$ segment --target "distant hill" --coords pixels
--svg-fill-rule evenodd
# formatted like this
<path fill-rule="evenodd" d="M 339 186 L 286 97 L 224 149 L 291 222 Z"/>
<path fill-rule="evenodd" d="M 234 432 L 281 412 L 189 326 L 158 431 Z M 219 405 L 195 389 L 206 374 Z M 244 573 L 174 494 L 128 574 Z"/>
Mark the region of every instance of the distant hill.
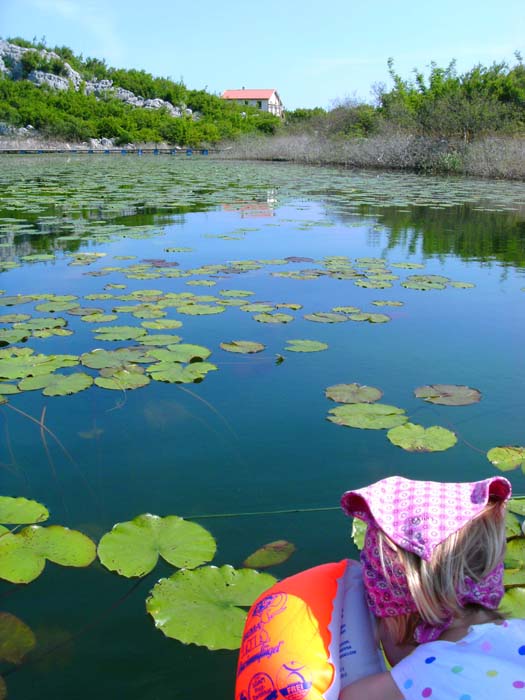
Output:
<path fill-rule="evenodd" d="M 4 134 L 27 133 L 27 127 L 45 137 L 100 145 L 161 142 L 182 146 L 209 145 L 246 134 L 273 134 L 279 127 L 280 119 L 254 109 L 238 106 L 204 90 L 190 90 L 183 82 L 154 76 L 142 70 L 112 68 L 102 59 L 77 57 L 69 47 L 50 47 L 18 38 L 0 40 L 0 132 Z"/>

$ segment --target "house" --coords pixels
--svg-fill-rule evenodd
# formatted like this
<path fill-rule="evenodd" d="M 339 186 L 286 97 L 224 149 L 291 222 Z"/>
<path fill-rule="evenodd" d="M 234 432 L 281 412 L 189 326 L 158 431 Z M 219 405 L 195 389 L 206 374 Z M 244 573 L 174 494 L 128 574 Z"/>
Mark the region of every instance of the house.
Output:
<path fill-rule="evenodd" d="M 279 117 L 284 117 L 284 106 L 279 96 L 278 92 L 274 89 L 243 89 L 227 90 L 222 94 L 222 99 L 232 100 L 242 106 L 251 106 Z"/>

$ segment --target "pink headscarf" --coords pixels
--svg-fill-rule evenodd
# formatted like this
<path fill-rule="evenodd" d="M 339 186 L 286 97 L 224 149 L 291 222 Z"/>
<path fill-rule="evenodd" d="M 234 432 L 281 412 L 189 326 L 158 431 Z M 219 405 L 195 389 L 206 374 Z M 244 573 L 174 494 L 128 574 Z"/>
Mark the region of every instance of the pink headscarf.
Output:
<path fill-rule="evenodd" d="M 361 557 L 365 585 L 369 607 L 377 617 L 389 617 L 418 611 L 410 593 L 404 569 L 393 551 L 389 557 L 389 569 L 386 577 L 380 556 L 377 537 L 379 528 L 396 544 L 426 560 L 430 560 L 435 547 L 481 513 L 490 500 L 507 500 L 512 492 L 510 482 L 502 477 L 494 477 L 477 482 L 463 483 L 445 483 L 409 480 L 402 477 L 393 476 L 361 489 L 345 492 L 341 501 L 343 509 L 347 514 L 362 519 L 368 525 Z M 476 603 L 490 609 L 497 609 L 503 593 L 503 563 L 499 565 L 478 583 L 467 577 L 457 594 L 461 605 Z M 436 626 L 423 622 L 416 628 L 415 637 L 419 643 L 435 640 L 453 621 L 450 613 L 445 622 Z"/>

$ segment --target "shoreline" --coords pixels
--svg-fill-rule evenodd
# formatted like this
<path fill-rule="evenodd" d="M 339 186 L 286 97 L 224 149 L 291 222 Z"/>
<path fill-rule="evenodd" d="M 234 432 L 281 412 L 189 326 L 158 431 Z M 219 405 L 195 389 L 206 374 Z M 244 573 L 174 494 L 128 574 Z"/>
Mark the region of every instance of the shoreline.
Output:
<path fill-rule="evenodd" d="M 166 143 L 144 143 L 116 146 L 112 143 L 94 141 L 77 143 L 47 139 L 39 135 L 15 136 L 0 136 L 0 154 L 10 155 L 78 154 L 87 155 L 143 155 L 208 156 L 221 160 L 245 160 L 267 162 L 288 162 L 297 164 L 374 170 L 462 176 L 514 181 L 525 181 L 525 137 L 505 137 L 487 136 L 468 143 L 458 140 L 433 139 L 405 133 L 394 133 L 370 138 L 331 140 L 308 134 L 265 137 L 248 137 L 238 141 L 224 142 L 213 146 L 183 147 Z"/>

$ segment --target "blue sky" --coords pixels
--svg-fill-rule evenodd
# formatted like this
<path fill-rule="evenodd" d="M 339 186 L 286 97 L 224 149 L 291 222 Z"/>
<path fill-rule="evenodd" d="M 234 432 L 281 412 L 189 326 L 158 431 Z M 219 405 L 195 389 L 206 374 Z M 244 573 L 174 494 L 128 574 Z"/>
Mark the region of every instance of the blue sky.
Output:
<path fill-rule="evenodd" d="M 477 63 L 514 62 L 514 50 L 525 52 L 525 0 L 324 0 L 221 0 L 35 0 L 0 0 L 0 36 L 46 37 L 48 45 L 69 45 L 76 53 L 105 59 L 112 66 L 144 69 L 156 75 L 182 78 L 188 87 L 220 93 L 225 89 L 245 87 L 278 89 L 287 109 L 320 106 L 329 108 L 334 101 L 352 97 L 371 100 L 371 85 L 380 82 L 390 84 L 387 68 L 388 57 L 394 57 L 396 71 L 407 78 L 414 67 L 425 69 L 432 60 L 443 66 L 455 57 L 460 71 L 468 69 Z"/>

